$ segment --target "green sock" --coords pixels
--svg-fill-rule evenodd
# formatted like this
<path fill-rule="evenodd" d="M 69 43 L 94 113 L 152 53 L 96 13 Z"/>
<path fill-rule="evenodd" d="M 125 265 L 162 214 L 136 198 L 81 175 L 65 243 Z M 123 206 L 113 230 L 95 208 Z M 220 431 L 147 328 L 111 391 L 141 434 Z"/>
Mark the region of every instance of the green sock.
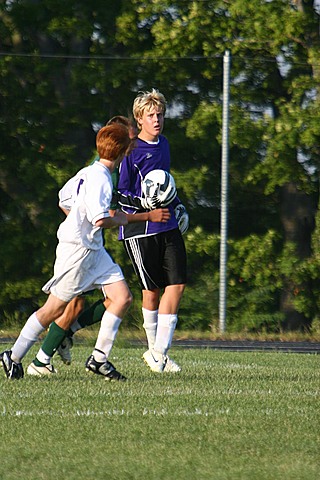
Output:
<path fill-rule="evenodd" d="M 87 326 L 92 325 L 100 321 L 101 321 L 103 315 L 106 309 L 103 303 L 104 300 L 101 299 L 96 302 L 81 313 L 79 317 L 78 316 L 78 321 L 79 325 L 83 328 Z"/>
<path fill-rule="evenodd" d="M 94 324 L 101 321 L 103 315 L 106 309 L 102 299 L 97 301 L 92 305 L 83 311 L 79 316 L 73 328 L 68 330 L 67 335 L 68 337 L 72 337 L 78 330 Z"/>
<path fill-rule="evenodd" d="M 49 331 L 42 344 L 41 348 L 48 356 L 52 357 L 55 352 L 65 337 L 67 333 L 67 331 L 58 326 L 55 322 L 53 322 L 50 327 Z"/>

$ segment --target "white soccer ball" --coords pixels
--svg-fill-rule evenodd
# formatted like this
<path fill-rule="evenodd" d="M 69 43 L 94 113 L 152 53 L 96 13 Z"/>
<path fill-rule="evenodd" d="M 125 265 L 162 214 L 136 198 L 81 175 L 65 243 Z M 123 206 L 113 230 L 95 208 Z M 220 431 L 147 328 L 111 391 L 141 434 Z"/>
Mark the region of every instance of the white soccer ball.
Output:
<path fill-rule="evenodd" d="M 160 169 L 156 169 L 149 172 L 145 177 L 142 182 L 142 192 L 147 199 L 151 199 L 152 198 L 157 199 L 161 207 L 164 207 L 168 205 L 173 201 L 177 194 L 175 182 L 173 177 L 169 172 Z"/>

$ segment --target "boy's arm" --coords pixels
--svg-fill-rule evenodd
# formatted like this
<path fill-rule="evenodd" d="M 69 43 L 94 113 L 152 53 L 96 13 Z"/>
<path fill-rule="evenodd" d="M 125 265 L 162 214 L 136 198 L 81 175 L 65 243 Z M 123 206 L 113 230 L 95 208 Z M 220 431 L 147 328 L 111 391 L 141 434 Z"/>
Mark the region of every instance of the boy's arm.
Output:
<path fill-rule="evenodd" d="M 133 223 L 149 221 L 156 222 L 161 222 L 166 223 L 170 218 L 170 213 L 168 208 L 159 208 L 161 209 L 157 209 L 150 211 L 143 212 L 132 214 L 126 214 L 127 219 L 128 223 Z M 110 210 L 109 212 L 111 217 L 115 215 L 116 210 Z"/>
<path fill-rule="evenodd" d="M 128 221 L 127 214 L 124 213 L 118 210 L 114 210 L 116 211 L 112 211 L 112 215 L 108 217 L 105 217 L 96 221 L 95 226 L 103 228 L 108 229 L 115 227 L 123 226 L 127 225 Z"/>
<path fill-rule="evenodd" d="M 160 208 L 158 209 L 152 210 L 150 211 L 133 214 L 126 214 L 128 218 L 128 223 L 133 223 L 145 221 L 158 222 L 166 223 L 170 218 L 170 214 L 169 209 L 165 208 Z"/>

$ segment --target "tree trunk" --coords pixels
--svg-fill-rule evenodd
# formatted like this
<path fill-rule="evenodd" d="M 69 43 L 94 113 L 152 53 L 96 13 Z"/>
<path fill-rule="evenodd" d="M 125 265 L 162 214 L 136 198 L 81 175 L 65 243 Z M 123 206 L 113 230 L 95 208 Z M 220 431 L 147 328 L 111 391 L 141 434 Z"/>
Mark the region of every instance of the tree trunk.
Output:
<path fill-rule="evenodd" d="M 284 239 L 285 243 L 293 243 L 296 247 L 296 254 L 301 260 L 311 256 L 311 237 L 315 222 L 315 215 L 316 207 L 314 197 L 302 191 L 298 190 L 295 184 L 290 182 L 284 185 L 281 189 L 281 209 L 280 214 L 284 232 Z M 280 301 L 280 310 L 284 315 L 284 320 L 282 326 L 284 330 L 309 330 L 312 320 L 296 310 L 293 303 L 295 295 L 302 289 L 309 289 L 309 285 L 298 285 L 290 278 L 286 278 Z"/>

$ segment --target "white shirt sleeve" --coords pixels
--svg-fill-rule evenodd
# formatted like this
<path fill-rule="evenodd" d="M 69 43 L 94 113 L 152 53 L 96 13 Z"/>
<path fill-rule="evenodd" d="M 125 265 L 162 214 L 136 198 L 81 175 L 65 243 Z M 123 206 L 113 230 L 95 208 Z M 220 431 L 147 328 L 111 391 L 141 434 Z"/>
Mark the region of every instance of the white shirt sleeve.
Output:
<path fill-rule="evenodd" d="M 74 203 L 79 192 L 80 185 L 81 179 L 87 167 L 85 167 L 78 172 L 75 176 L 68 180 L 65 184 L 60 190 L 58 194 L 59 200 L 59 206 L 67 210 L 71 210 L 71 208 Z"/>

